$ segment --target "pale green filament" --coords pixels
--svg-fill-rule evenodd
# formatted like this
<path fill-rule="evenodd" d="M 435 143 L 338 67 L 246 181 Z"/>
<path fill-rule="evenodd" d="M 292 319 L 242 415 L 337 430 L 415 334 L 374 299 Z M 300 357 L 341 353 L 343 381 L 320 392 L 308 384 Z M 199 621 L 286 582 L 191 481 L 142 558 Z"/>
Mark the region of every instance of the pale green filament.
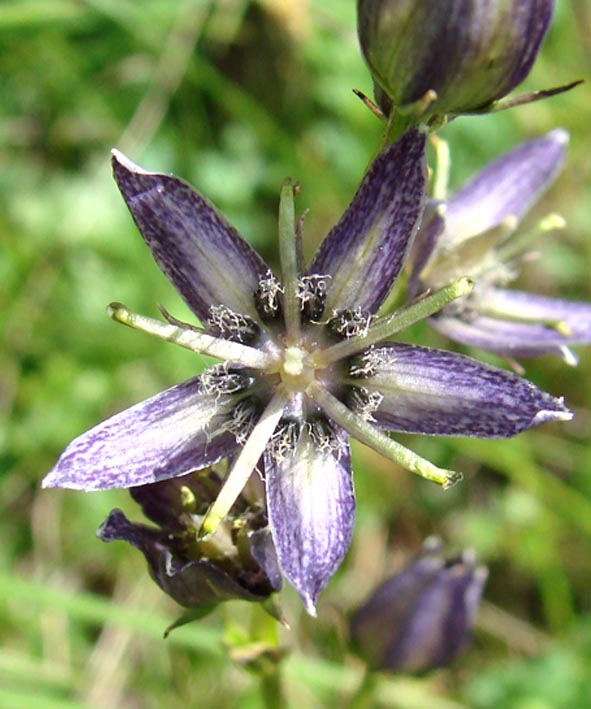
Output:
<path fill-rule="evenodd" d="M 474 287 L 474 281 L 467 277 L 463 277 L 433 294 L 426 297 L 391 315 L 377 320 L 370 326 L 366 335 L 362 337 L 354 337 L 344 340 L 321 352 L 317 353 L 317 366 L 325 366 L 331 363 L 352 355 L 372 345 L 380 342 L 416 323 L 434 314 L 453 301 L 470 293 Z"/>
<path fill-rule="evenodd" d="M 282 280 L 284 288 L 284 312 L 286 331 L 287 345 L 294 345 L 300 340 L 301 326 L 300 302 L 297 296 L 298 280 L 299 274 L 298 270 L 297 243 L 295 220 L 294 189 L 293 183 L 289 179 L 284 181 L 281 189 L 279 211 L 279 245 Z"/>
<path fill-rule="evenodd" d="M 461 480 L 463 476 L 458 472 L 441 469 L 406 448 L 358 416 L 319 383 L 315 381 L 308 387 L 308 393 L 323 410 L 327 416 L 347 431 L 350 435 L 411 472 L 440 485 L 446 490 Z"/>
<path fill-rule="evenodd" d="M 205 354 L 232 363 L 239 364 L 261 370 L 266 370 L 275 362 L 276 358 L 269 354 L 240 343 L 214 337 L 203 332 L 178 326 L 131 312 L 123 305 L 119 303 L 113 303 L 108 306 L 107 311 L 110 317 L 115 321 L 154 336 L 160 339 L 168 341 L 200 354 Z"/>
<path fill-rule="evenodd" d="M 227 476 L 219 495 L 208 510 L 203 520 L 199 533 L 200 538 L 213 534 L 240 494 L 262 455 L 282 416 L 288 397 L 281 386 L 276 392 L 246 441 Z"/>

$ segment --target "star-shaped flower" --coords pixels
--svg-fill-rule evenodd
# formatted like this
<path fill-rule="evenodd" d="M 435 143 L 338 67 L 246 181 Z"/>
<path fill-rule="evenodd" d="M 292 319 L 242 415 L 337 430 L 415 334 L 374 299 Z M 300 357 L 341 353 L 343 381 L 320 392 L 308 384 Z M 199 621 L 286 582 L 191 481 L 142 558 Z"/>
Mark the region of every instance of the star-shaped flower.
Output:
<path fill-rule="evenodd" d="M 427 289 L 440 288 L 461 275 L 470 275 L 477 284 L 469 296 L 445 308 L 430 321 L 439 331 L 454 340 L 510 357 L 531 357 L 548 353 L 560 355 L 570 364 L 578 362 L 568 346 L 591 343 L 591 304 L 564 300 L 503 288 L 519 273 L 520 261 L 531 247 L 531 241 L 543 232 L 562 225 L 563 220 L 556 215 L 549 215 L 530 231 L 516 231 L 522 219 L 555 179 L 563 163 L 569 135 L 562 129 L 557 129 L 544 136 L 528 141 L 491 163 L 446 202 L 429 201 L 414 249 L 414 262 L 409 291 L 411 299 Z"/>
<path fill-rule="evenodd" d="M 351 435 L 408 469 L 447 487 L 461 476 L 434 466 L 392 440 L 384 431 L 504 438 L 546 421 L 571 418 L 563 403 L 515 375 L 456 354 L 388 341 L 396 333 L 471 290 L 471 281 L 464 278 L 403 310 L 381 317 L 377 314 L 399 275 L 422 214 L 426 187 L 425 134 L 413 128 L 375 160 L 338 224 L 330 231 L 307 268 L 302 261 L 301 221 L 295 221 L 294 185 L 287 180 L 282 187 L 279 214 L 280 279 L 236 231 L 194 188 L 172 176 L 144 171 L 115 151 L 113 161 L 115 179 L 138 227 L 157 262 L 203 325 L 186 325 L 165 314 L 167 323 L 137 315 L 116 303 L 109 308 L 113 319 L 191 349 L 221 359 L 222 363 L 111 418 L 71 442 L 43 484 L 86 490 L 138 486 L 184 475 L 228 456 L 233 461 L 221 492 L 202 522 L 202 535 L 213 534 L 254 471 L 264 477 L 267 516 L 281 571 L 300 593 L 308 611 L 314 615 L 317 597 L 342 561 L 351 541 L 355 508 L 349 441 Z"/>

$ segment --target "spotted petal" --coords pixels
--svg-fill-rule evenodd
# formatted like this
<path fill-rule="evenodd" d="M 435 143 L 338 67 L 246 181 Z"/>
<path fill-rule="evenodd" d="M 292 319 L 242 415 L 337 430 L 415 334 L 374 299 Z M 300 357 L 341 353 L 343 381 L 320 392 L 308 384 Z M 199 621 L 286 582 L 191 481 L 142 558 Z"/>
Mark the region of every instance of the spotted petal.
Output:
<path fill-rule="evenodd" d="M 299 592 L 309 613 L 314 615 L 318 595 L 338 568 L 350 545 L 354 523 L 355 505 L 349 445 L 343 431 L 337 433 L 338 450 L 323 448 L 312 438 L 308 430 L 304 429 L 294 452 L 281 459 L 268 452 L 265 456 L 265 467 L 268 516 L 280 566 L 284 575 Z"/>
<path fill-rule="evenodd" d="M 591 343 L 591 304 L 557 299 L 516 291 L 497 289 L 487 289 L 483 310 L 488 314 L 480 314 L 475 317 L 447 316 L 444 310 L 441 316 L 430 320 L 435 328 L 453 340 L 484 349 L 509 357 L 533 357 L 545 354 L 555 354 L 563 356 L 570 363 L 576 363 L 576 359 L 567 348 L 571 345 Z"/>
<path fill-rule="evenodd" d="M 417 129 L 411 129 L 398 141 L 383 151 L 373 163 L 340 221 L 329 233 L 321 245 L 310 267 L 310 273 L 330 275 L 327 297 L 326 311 L 358 308 L 375 313 L 388 295 L 404 263 L 422 213 L 426 187 L 425 134 Z"/>
<path fill-rule="evenodd" d="M 378 392 L 384 397 L 378 408 L 372 414 L 378 426 L 387 430 L 421 434 L 489 438 L 506 438 L 547 421 L 556 420 L 569 420 L 572 416 L 562 401 L 542 391 L 526 380 L 512 373 L 486 365 L 465 356 L 445 351 L 395 343 L 376 348 L 372 353 L 374 373 L 368 378 L 360 381 L 369 392 Z"/>
<path fill-rule="evenodd" d="M 160 268 L 178 290 L 191 309 L 206 324 L 210 306 L 223 304 L 236 312 L 258 318 L 252 297 L 262 276 L 268 272 L 266 264 L 217 210 L 187 183 L 173 176 L 145 171 L 130 161 L 117 151 L 113 151 L 112 163 L 115 179 L 137 226 Z"/>
<path fill-rule="evenodd" d="M 569 137 L 565 130 L 557 129 L 544 136 L 527 142 L 492 162 L 449 200 L 445 216 L 446 226 L 445 244 L 450 245 L 493 228 L 511 215 L 520 220 L 554 180 L 563 163 Z"/>
<path fill-rule="evenodd" d="M 43 487 L 62 487 L 89 491 L 111 488 L 129 488 L 179 476 L 214 463 L 236 450 L 235 436 L 228 431 L 234 398 L 202 394 L 198 378 L 194 378 L 156 395 L 112 417 L 78 437 L 65 450 L 54 467 L 43 480 Z"/>

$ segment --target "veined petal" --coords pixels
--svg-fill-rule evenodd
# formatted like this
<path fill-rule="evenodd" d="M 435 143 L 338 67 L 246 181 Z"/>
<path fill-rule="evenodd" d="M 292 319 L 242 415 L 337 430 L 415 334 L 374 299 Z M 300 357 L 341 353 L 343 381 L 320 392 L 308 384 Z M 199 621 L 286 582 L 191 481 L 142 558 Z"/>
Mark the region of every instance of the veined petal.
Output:
<path fill-rule="evenodd" d="M 115 179 L 137 226 L 160 268 L 177 289 L 192 310 L 205 325 L 208 319 L 210 306 L 223 304 L 235 312 L 258 319 L 253 297 L 260 280 L 270 270 L 257 253 L 242 239 L 234 227 L 203 197 L 187 183 L 173 176 L 145 171 L 117 151 L 113 151 L 112 165 Z"/>
<path fill-rule="evenodd" d="M 271 453 L 265 453 L 265 469 L 268 519 L 282 572 L 300 594 L 308 612 L 314 616 L 317 598 L 341 563 L 350 545 L 354 523 L 355 503 L 351 467 L 350 450 L 346 434 L 342 430 L 333 434 L 335 446 L 323 445 L 304 427 L 295 450 L 282 459 Z"/>
<path fill-rule="evenodd" d="M 198 377 L 166 390 L 108 419 L 77 438 L 65 450 L 54 467 L 43 480 L 43 487 L 60 487 L 90 491 L 111 488 L 128 488 L 179 476 L 214 463 L 235 450 L 237 446 L 234 435 L 227 429 L 235 400 L 233 396 L 207 395 L 201 391 Z"/>
<path fill-rule="evenodd" d="M 457 342 L 491 351 L 507 357 L 534 357 L 546 354 L 553 354 L 564 358 L 573 365 L 577 359 L 566 349 L 571 345 L 591 343 L 591 304 L 582 302 L 561 300 L 517 291 L 498 289 L 486 289 L 485 314 L 471 315 L 465 318 L 460 315 L 446 315 L 446 311 L 429 321 L 438 331 Z"/>
<path fill-rule="evenodd" d="M 420 129 L 411 129 L 376 158 L 338 224 L 331 230 L 321 245 L 310 267 L 310 273 L 330 275 L 325 311 L 359 308 L 365 311 L 376 312 L 389 293 L 404 263 L 422 212 L 426 188 L 425 135 Z"/>
<path fill-rule="evenodd" d="M 506 438 L 546 421 L 557 420 L 569 420 L 572 416 L 562 401 L 542 391 L 526 380 L 510 372 L 486 365 L 468 357 L 450 352 L 398 343 L 392 343 L 372 350 L 372 375 L 358 381 L 370 392 L 377 392 L 383 396 L 380 405 L 371 413 L 377 425 L 387 430 L 431 435 L 464 436 L 487 438 Z"/>
<path fill-rule="evenodd" d="M 555 178 L 563 163 L 569 138 L 568 133 L 561 129 L 556 129 L 544 136 L 527 142 L 489 164 L 449 200 L 445 216 L 446 226 L 445 243 L 451 245 L 499 225 L 506 217 L 513 216 L 519 220 L 539 198 Z"/>

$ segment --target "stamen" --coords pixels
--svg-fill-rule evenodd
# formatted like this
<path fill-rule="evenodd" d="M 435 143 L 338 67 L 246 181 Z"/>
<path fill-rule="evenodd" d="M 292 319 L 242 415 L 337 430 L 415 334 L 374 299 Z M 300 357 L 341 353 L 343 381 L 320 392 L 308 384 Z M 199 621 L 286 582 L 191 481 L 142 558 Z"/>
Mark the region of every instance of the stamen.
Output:
<path fill-rule="evenodd" d="M 340 342 L 322 351 L 316 353 L 315 362 L 316 366 L 321 367 L 349 356 L 353 355 L 370 346 L 391 337 L 398 332 L 434 314 L 453 301 L 470 293 L 474 287 L 474 281 L 468 277 L 462 277 L 453 283 L 430 295 L 386 317 L 378 319 L 370 326 L 366 336 L 353 338 Z"/>
<path fill-rule="evenodd" d="M 258 411 L 258 407 L 251 399 L 247 398 L 237 403 L 232 411 L 232 420 L 226 423 L 225 429 L 234 434 L 235 438 L 237 444 L 243 446 L 251 433 L 254 427 Z"/>
<path fill-rule="evenodd" d="M 343 445 L 335 434 L 328 421 L 324 418 L 317 418 L 306 423 L 306 427 L 313 442 L 320 452 L 327 454 L 337 454 L 338 459 L 343 451 Z"/>
<path fill-rule="evenodd" d="M 292 420 L 280 424 L 272 436 L 268 445 L 268 449 L 277 462 L 281 462 L 292 456 L 296 449 L 301 435 L 301 426 L 299 422 Z"/>
<path fill-rule="evenodd" d="M 200 538 L 213 534 L 236 500 L 250 477 L 282 417 L 288 397 L 282 389 L 278 389 L 249 436 L 234 463 L 225 480 L 222 488 L 217 498 L 206 513 L 199 531 Z"/>
<path fill-rule="evenodd" d="M 266 275 L 260 282 L 254 296 L 256 308 L 263 321 L 269 321 L 274 319 L 279 315 L 281 306 L 280 299 L 280 295 L 284 293 L 284 288 L 272 272 L 268 271 Z"/>
<path fill-rule="evenodd" d="M 365 421 L 370 422 L 376 421 L 372 414 L 378 409 L 384 398 L 380 392 L 374 391 L 370 391 L 365 387 L 352 387 L 349 392 L 347 399 L 347 404 L 352 411 Z"/>
<path fill-rule="evenodd" d="M 356 308 L 352 310 L 348 309 L 337 312 L 327 323 L 327 327 L 330 332 L 346 339 L 353 337 L 364 337 L 367 335 L 372 317 L 372 315 L 361 310 L 361 308 Z"/>
<path fill-rule="evenodd" d="M 365 352 L 355 357 L 350 361 L 349 368 L 349 375 L 353 378 L 368 378 L 374 375 L 381 364 L 383 364 L 384 358 L 380 351 L 372 347 Z"/>
<path fill-rule="evenodd" d="M 249 387 L 253 382 L 253 378 L 248 376 L 244 372 L 240 372 L 233 370 L 229 370 L 227 363 L 222 363 L 206 369 L 202 373 L 200 377 L 200 390 L 205 394 L 218 396 L 236 393 Z"/>
<path fill-rule="evenodd" d="M 224 304 L 210 306 L 210 314 L 208 322 L 211 328 L 222 338 L 237 342 L 246 344 L 253 343 L 256 339 L 260 332 L 259 327 L 255 321 L 248 316 L 237 313 Z"/>
<path fill-rule="evenodd" d="M 322 316 L 324 311 L 328 286 L 328 282 L 332 276 L 325 274 L 313 274 L 299 277 L 297 284 L 297 297 L 300 303 L 300 307 L 306 320 L 318 322 Z"/>
<path fill-rule="evenodd" d="M 131 312 L 123 305 L 119 303 L 113 303 L 108 306 L 107 311 L 110 317 L 117 322 L 159 338 L 173 343 L 200 354 L 204 354 L 233 363 L 260 370 L 267 370 L 274 364 L 275 358 L 270 354 L 236 342 L 217 338 L 192 328 L 181 327 Z"/>
<path fill-rule="evenodd" d="M 344 429 L 352 436 L 406 469 L 447 489 L 454 485 L 462 479 L 462 474 L 457 472 L 438 468 L 431 463 L 395 441 L 350 410 L 347 406 L 334 396 L 317 381 L 313 381 L 308 388 L 308 393 L 323 410 L 327 416 Z"/>

